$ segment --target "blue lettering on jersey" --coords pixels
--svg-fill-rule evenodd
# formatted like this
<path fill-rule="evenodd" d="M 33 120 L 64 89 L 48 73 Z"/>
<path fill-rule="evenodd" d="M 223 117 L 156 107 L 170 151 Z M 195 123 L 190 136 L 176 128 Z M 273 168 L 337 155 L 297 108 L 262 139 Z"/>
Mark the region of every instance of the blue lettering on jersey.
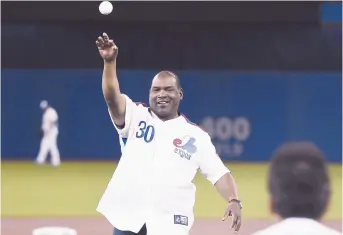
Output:
<path fill-rule="evenodd" d="M 155 130 L 153 126 L 149 125 L 144 121 L 140 121 L 138 127 L 139 125 L 139 128 L 137 132 L 136 131 L 136 136 L 138 139 L 143 138 L 146 143 L 150 143 L 153 139 L 155 134 Z"/>

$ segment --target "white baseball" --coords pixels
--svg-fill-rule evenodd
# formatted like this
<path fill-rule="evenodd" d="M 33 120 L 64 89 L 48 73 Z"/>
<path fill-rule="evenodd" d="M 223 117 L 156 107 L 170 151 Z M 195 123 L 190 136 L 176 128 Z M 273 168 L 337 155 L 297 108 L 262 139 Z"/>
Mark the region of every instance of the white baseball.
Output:
<path fill-rule="evenodd" d="M 111 13 L 113 9 L 113 4 L 112 6 L 111 2 L 107 1 L 103 1 L 99 6 L 99 10 L 101 14 L 106 15 L 110 14 Z"/>

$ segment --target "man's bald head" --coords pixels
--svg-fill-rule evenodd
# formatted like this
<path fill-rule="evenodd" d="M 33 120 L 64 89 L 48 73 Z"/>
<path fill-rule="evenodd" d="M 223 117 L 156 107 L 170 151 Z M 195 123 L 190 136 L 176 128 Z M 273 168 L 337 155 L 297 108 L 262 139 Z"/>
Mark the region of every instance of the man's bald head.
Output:
<path fill-rule="evenodd" d="M 166 79 L 170 78 L 174 78 L 176 82 L 177 88 L 179 89 L 183 88 L 181 87 L 181 83 L 179 78 L 176 74 L 172 72 L 167 70 L 162 70 L 164 71 L 161 71 L 155 75 L 154 79 L 157 78 Z"/>

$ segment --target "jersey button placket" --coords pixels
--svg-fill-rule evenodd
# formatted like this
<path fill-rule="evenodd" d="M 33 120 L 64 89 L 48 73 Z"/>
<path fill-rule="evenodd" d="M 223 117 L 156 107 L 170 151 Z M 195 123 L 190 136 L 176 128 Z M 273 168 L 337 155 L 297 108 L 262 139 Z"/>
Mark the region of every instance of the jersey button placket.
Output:
<path fill-rule="evenodd" d="M 155 203 L 156 193 L 155 195 L 156 187 L 156 179 L 157 181 L 156 174 L 156 158 L 158 150 L 159 143 L 158 141 L 160 134 L 160 126 L 156 123 L 154 124 L 155 132 L 155 136 L 153 140 L 152 153 L 150 156 L 149 163 L 150 161 L 148 174 L 149 176 L 149 183 L 148 204 L 151 209 L 149 212 L 150 216 L 148 217 L 152 216 L 153 219 L 153 215 L 151 215 L 155 207 Z"/>

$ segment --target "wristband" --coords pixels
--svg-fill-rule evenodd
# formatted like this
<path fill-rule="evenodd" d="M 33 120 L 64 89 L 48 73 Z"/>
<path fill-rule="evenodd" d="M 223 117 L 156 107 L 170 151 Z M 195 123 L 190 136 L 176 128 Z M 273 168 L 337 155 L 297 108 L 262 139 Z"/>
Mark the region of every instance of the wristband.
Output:
<path fill-rule="evenodd" d="M 238 205 L 240 206 L 240 209 L 242 209 L 242 204 L 240 200 L 236 199 L 232 199 L 228 201 L 230 202 L 229 203 L 235 202 L 239 204 Z"/>
<path fill-rule="evenodd" d="M 104 57 L 104 61 L 107 62 L 111 62 L 115 60 L 115 57 L 111 58 L 107 58 L 109 59 L 105 58 Z"/>

